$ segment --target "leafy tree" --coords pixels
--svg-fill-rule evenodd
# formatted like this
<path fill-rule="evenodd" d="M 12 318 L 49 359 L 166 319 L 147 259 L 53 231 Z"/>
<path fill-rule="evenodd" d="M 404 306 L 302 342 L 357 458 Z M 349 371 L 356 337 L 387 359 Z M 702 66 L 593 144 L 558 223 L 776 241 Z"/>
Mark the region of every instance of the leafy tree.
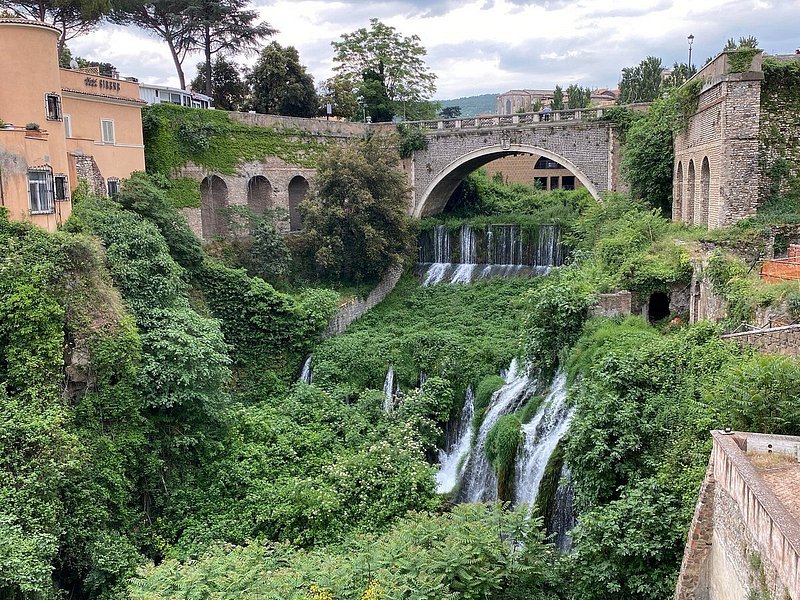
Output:
<path fill-rule="evenodd" d="M 193 44 L 195 32 L 195 23 L 188 15 L 189 4 L 190 0 L 150 0 L 146 2 L 139 0 L 116 0 L 110 17 L 113 22 L 121 24 L 131 24 L 151 33 L 165 41 L 170 51 L 179 81 L 180 89 L 186 89 L 185 75 L 183 69 L 183 63 L 188 52 L 193 49 Z"/>
<path fill-rule="evenodd" d="M 564 94 L 562 88 L 558 85 L 556 85 L 553 96 L 553 98 L 550 105 L 553 110 L 563 110 L 565 107 L 564 98 Z"/>
<path fill-rule="evenodd" d="M 233 54 L 244 52 L 255 52 L 261 40 L 273 34 L 277 31 L 266 23 L 255 23 L 259 13 L 254 10 L 246 10 L 247 0 L 187 0 L 186 15 L 191 21 L 193 36 L 189 46 L 191 50 L 199 50 L 203 52 L 205 69 L 204 79 L 206 84 L 205 93 L 209 96 L 213 96 L 212 58 L 216 53 Z"/>
<path fill-rule="evenodd" d="M 351 119 L 355 119 L 359 118 L 360 109 L 357 96 L 353 92 L 352 83 L 345 79 L 340 77 L 333 77 L 322 83 L 317 91 L 322 109 L 322 114 L 327 114 L 326 109 L 327 104 L 331 105 L 333 116 Z"/>
<path fill-rule="evenodd" d="M 674 64 L 668 77 L 664 80 L 663 84 L 665 89 L 676 88 L 681 86 L 697 72 L 695 67 L 690 67 L 685 63 L 674 63 Z"/>
<path fill-rule="evenodd" d="M 439 114 L 441 118 L 449 119 L 456 118 L 460 117 L 462 112 L 461 107 L 456 105 L 457 106 L 450 106 L 442 108 Z"/>
<path fill-rule="evenodd" d="M 306 72 L 306 68 L 300 62 L 298 52 L 293 46 L 283 48 L 277 42 L 273 42 L 262 50 L 259 58 L 248 77 L 248 82 L 251 87 L 253 106 L 256 112 L 301 117 L 312 117 L 318 112 L 318 100 L 311 75 Z"/>
<path fill-rule="evenodd" d="M 222 110 L 235 111 L 244 110 L 249 90 L 247 85 L 240 75 L 240 67 L 236 64 L 227 60 L 224 56 L 219 56 L 215 59 L 212 69 L 212 95 L 214 107 Z M 204 63 L 198 63 L 197 68 L 197 75 L 191 83 L 192 90 L 207 90 L 205 79 L 206 69 Z"/>
<path fill-rule="evenodd" d="M 283 279 L 288 275 L 291 256 L 283 237 L 276 229 L 271 219 L 264 218 L 253 230 L 248 269 L 253 275 L 261 277 L 267 281 L 273 281 Z"/>
<path fill-rule="evenodd" d="M 366 99 L 369 108 L 369 100 L 380 100 L 379 105 L 387 104 L 386 110 L 394 114 L 402 112 L 404 104 L 407 112 L 414 112 L 416 105 L 425 103 L 435 90 L 435 75 L 429 71 L 423 59 L 427 51 L 420 45 L 418 36 L 403 37 L 394 27 L 385 25 L 377 19 L 370 19 L 370 29 L 363 28 L 341 36 L 341 41 L 332 43 L 335 51 L 334 60 L 337 77 L 349 83 L 351 89 L 358 89 L 357 94 Z"/>
<path fill-rule="evenodd" d="M 619 85 L 620 95 L 618 102 L 622 104 L 627 104 L 639 102 L 651 102 L 660 96 L 662 88 L 662 73 L 664 68 L 660 58 L 649 56 L 636 67 L 627 67 L 623 69 L 622 78 Z"/>
<path fill-rule="evenodd" d="M 405 176 L 398 168 L 399 157 L 378 136 L 346 147 L 335 147 L 320 161 L 314 190 L 300 206 L 305 226 L 299 242 L 304 258 L 313 264 L 319 277 L 327 279 L 339 278 L 351 281 L 377 280 L 394 261 L 404 259 L 410 252 L 411 237 L 410 221 L 406 213 L 408 200 Z"/>
<path fill-rule="evenodd" d="M 58 45 L 59 56 L 63 51 L 68 40 L 87 33 L 95 28 L 111 8 L 111 0 L 0 0 L 0 8 L 5 9 L 18 16 L 35 19 L 52 25 L 59 29 L 61 33 Z"/>
<path fill-rule="evenodd" d="M 587 87 L 582 87 L 576 84 L 572 84 L 566 88 L 566 94 L 568 101 L 567 107 L 570 109 L 578 109 L 588 107 L 591 103 L 591 90 Z"/>

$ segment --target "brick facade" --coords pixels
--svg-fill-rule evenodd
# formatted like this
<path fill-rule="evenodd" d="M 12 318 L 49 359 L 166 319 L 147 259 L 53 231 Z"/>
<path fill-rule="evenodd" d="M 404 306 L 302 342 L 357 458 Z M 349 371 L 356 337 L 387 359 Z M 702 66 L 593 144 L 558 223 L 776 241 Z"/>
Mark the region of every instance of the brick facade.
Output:
<path fill-rule="evenodd" d="M 759 165 L 760 92 L 763 75 L 760 69 L 761 55 L 755 57 L 748 72 L 731 74 L 728 53 L 722 53 L 694 76 L 704 82 L 698 101 L 696 112 L 690 117 L 685 131 L 676 134 L 674 143 L 675 153 L 673 177 L 673 220 L 714 228 L 726 226 L 754 213 L 758 205 L 761 176 Z"/>

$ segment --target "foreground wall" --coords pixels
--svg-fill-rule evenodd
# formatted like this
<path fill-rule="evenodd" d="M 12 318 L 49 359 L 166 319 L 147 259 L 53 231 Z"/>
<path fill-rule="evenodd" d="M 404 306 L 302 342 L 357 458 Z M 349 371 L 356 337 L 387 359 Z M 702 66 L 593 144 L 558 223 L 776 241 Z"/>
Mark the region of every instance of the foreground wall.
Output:
<path fill-rule="evenodd" d="M 775 482 L 768 482 L 747 456 L 747 452 L 760 455 L 785 454 L 789 468 L 800 468 L 796 463 L 800 437 L 763 435 L 750 433 L 736 434 L 714 431 L 712 453 L 689 534 L 674 600 L 750 600 L 754 598 L 780 600 L 800 600 L 800 533 L 795 506 L 786 504 L 786 500 L 795 496 L 790 489 L 779 497 Z"/>

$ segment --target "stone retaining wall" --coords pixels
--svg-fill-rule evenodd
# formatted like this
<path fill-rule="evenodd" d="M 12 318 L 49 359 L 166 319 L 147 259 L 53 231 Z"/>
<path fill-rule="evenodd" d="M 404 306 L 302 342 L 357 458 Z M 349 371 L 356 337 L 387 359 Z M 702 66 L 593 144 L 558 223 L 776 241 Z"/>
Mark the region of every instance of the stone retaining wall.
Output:
<path fill-rule="evenodd" d="M 631 291 L 623 290 L 613 293 L 598 294 L 598 303 L 591 309 L 591 316 L 597 316 L 610 317 L 630 315 L 632 312 L 632 296 Z"/>
<path fill-rule="evenodd" d="M 402 275 L 404 268 L 400 265 L 394 265 L 388 270 L 381 281 L 369 294 L 366 298 L 354 298 L 339 308 L 337 312 L 330 321 L 324 335 L 327 337 L 343 333 L 348 326 L 382 301 L 394 288 Z"/>
<path fill-rule="evenodd" d="M 730 340 L 742 346 L 752 346 L 761 351 L 793 357 L 800 357 L 800 325 L 791 325 L 787 326 L 722 335 L 722 339 Z"/>

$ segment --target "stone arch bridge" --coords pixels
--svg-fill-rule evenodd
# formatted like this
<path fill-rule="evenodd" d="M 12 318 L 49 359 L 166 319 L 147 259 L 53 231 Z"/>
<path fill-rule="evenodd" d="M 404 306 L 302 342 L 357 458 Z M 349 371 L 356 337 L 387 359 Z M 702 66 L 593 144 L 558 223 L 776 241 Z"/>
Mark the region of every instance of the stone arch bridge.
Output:
<path fill-rule="evenodd" d="M 616 190 L 620 181 L 618 132 L 614 124 L 602 119 L 603 109 L 589 109 L 554 111 L 547 114 L 534 113 L 413 122 L 408 125 L 422 128 L 428 145 L 403 162 L 411 191 L 409 213 L 418 218 L 441 212 L 459 183 L 472 171 L 498 158 L 519 154 L 535 155 L 555 161 L 570 171 L 597 198 L 602 191 Z M 286 232 L 302 229 L 298 207 L 315 176 L 315 169 L 289 163 L 270 155 L 262 160 L 242 162 L 233 174 L 210 172 L 192 165 L 185 167 L 181 175 L 197 180 L 200 188 L 201 207 L 183 210 L 194 231 L 205 239 L 228 235 L 226 214 L 231 206 L 247 206 L 258 213 L 279 208 L 286 215 L 277 225 Z M 343 143 L 362 138 L 370 132 L 394 132 L 395 126 L 389 123 L 372 124 L 352 123 L 237 113 L 230 113 L 231 118 L 249 125 L 293 130 L 300 129 L 333 143 Z"/>
<path fill-rule="evenodd" d="M 410 124 L 422 128 L 427 142 L 426 148 L 415 152 L 406 166 L 412 191 L 411 212 L 415 217 L 424 217 L 441 212 L 458 185 L 469 173 L 498 158 L 520 154 L 536 155 L 558 162 L 567 169 L 598 199 L 601 192 L 616 190 L 620 184 L 620 147 L 617 127 L 612 122 L 602 119 L 603 108 L 543 112 L 415 122 Z"/>

